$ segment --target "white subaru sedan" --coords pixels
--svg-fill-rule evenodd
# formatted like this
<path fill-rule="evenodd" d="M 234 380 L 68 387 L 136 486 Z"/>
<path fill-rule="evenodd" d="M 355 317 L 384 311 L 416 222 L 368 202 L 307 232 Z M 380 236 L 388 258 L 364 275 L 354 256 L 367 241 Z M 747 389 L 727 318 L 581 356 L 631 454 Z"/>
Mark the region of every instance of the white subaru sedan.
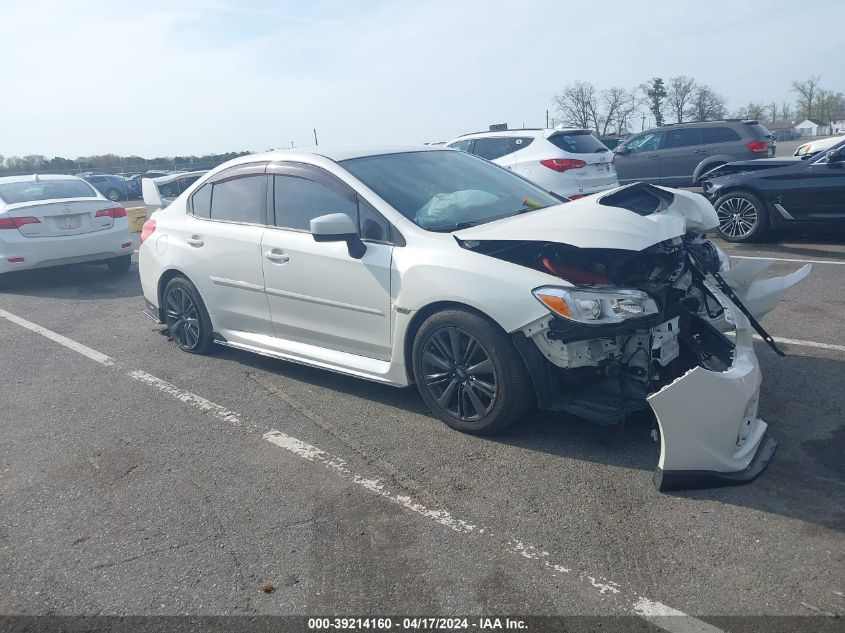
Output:
<path fill-rule="evenodd" d="M 125 209 L 112 203 L 81 178 L 64 175 L 26 175 L 0 178 L 0 274 L 21 270 L 87 262 L 102 262 L 115 272 L 127 271 L 131 262 L 132 241 Z"/>
<path fill-rule="evenodd" d="M 756 318 L 773 308 L 788 287 L 810 272 L 808 266 L 786 277 L 754 281 L 766 263 L 747 260 L 734 266 L 703 234 L 719 225 L 713 208 L 701 195 L 636 183 L 567 204 L 522 177 L 465 152 L 430 148 L 285 151 L 242 157 L 212 170 L 144 224 L 139 268 L 148 315 L 168 328 L 171 339 L 186 353 L 206 353 L 218 344 L 397 386 L 416 384 L 429 409 L 449 426 L 471 434 L 502 430 L 534 407 L 573 414 L 603 426 L 620 425 L 630 413 L 651 407 L 662 452 L 654 481 L 660 490 L 744 483 L 759 475 L 777 447 L 757 413 L 761 376 L 752 343 L 752 327 L 765 334 Z"/>

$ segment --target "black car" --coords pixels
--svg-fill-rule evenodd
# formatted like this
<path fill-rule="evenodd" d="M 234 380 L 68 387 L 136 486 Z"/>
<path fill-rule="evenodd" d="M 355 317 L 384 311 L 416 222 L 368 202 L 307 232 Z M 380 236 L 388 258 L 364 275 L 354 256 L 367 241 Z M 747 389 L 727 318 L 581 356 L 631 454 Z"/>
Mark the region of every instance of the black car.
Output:
<path fill-rule="evenodd" d="M 722 239 L 733 242 L 745 242 L 761 238 L 772 228 L 779 225 L 799 224 L 806 225 L 839 225 L 845 227 L 845 140 L 823 154 L 810 157 L 791 157 L 732 162 L 708 172 L 702 179 L 703 193 L 714 205 L 721 223 L 717 230 Z"/>

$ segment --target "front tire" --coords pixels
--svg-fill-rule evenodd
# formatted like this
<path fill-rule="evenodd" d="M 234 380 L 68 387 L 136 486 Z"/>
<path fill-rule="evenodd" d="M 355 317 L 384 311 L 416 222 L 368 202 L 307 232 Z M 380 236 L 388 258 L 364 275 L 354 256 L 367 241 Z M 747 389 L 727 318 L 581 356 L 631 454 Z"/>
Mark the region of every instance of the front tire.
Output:
<path fill-rule="evenodd" d="M 734 191 L 726 194 L 718 198 L 714 204 L 719 221 L 717 232 L 724 240 L 735 243 L 748 242 L 759 239 L 765 235 L 768 230 L 769 223 L 767 210 L 762 200 L 752 193 L 743 191 Z"/>
<path fill-rule="evenodd" d="M 182 351 L 194 354 L 206 354 L 211 350 L 213 343 L 213 333 L 210 318 L 202 300 L 198 292 L 192 283 L 183 277 L 175 277 L 168 282 L 163 293 L 163 303 L 165 319 L 169 334 L 172 339 Z"/>
<path fill-rule="evenodd" d="M 534 403 L 533 387 L 527 370 L 510 337 L 495 324 L 480 315 L 461 309 L 449 309 L 432 315 L 422 324 L 414 340 L 412 359 L 414 374 L 421 396 L 432 412 L 450 427 L 471 434 L 488 434 L 497 432 L 519 420 Z"/>
<path fill-rule="evenodd" d="M 131 255 L 124 255 L 111 259 L 106 262 L 110 271 L 114 273 L 122 273 L 128 271 L 131 265 Z"/>

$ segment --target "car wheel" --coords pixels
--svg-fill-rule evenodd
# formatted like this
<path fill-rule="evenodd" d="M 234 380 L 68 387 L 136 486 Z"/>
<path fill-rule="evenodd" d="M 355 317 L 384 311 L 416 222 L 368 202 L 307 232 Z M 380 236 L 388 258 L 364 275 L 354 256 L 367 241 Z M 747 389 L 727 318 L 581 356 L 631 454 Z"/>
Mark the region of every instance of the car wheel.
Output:
<path fill-rule="evenodd" d="M 182 277 L 174 277 L 166 286 L 163 295 L 163 302 L 165 317 L 165 322 L 170 336 L 183 351 L 195 354 L 204 354 L 211 350 L 213 342 L 211 321 L 207 311 L 196 289 L 191 282 Z"/>
<path fill-rule="evenodd" d="M 747 242 L 762 237 L 768 228 L 768 215 L 764 204 L 757 196 L 748 192 L 738 191 L 725 194 L 717 199 L 714 205 L 719 221 L 717 232 L 724 240 L 732 242 Z"/>
<path fill-rule="evenodd" d="M 520 419 L 534 403 L 534 393 L 528 372 L 510 337 L 495 324 L 479 315 L 461 309 L 451 309 L 434 314 L 423 323 L 415 337 L 412 356 L 414 374 L 421 396 L 433 413 L 452 428 L 472 434 L 485 434 L 499 431 Z"/>
<path fill-rule="evenodd" d="M 127 272 L 131 265 L 131 255 L 124 255 L 111 259 L 106 262 L 111 272 L 116 273 Z"/>
<path fill-rule="evenodd" d="M 120 192 L 116 189 L 112 188 L 107 190 L 106 194 L 105 194 L 108 199 L 114 202 L 120 201 Z"/>

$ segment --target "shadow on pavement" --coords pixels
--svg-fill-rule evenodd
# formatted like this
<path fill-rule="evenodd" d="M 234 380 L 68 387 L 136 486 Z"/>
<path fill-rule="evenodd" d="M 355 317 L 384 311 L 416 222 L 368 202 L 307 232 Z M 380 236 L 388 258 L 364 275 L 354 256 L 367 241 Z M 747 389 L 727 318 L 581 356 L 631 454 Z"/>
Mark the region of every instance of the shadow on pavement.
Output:
<path fill-rule="evenodd" d="M 89 300 L 134 297 L 142 295 L 137 266 L 134 262 L 127 272 L 112 273 L 105 264 L 81 264 L 8 273 L 0 276 L 0 297 L 4 294 L 62 299 Z"/>
<path fill-rule="evenodd" d="M 779 443 L 778 452 L 765 472 L 752 484 L 731 488 L 719 488 L 671 493 L 673 497 L 712 500 L 794 518 L 845 532 L 845 420 L 842 414 L 845 405 L 845 361 L 793 355 L 783 359 L 769 359 L 764 349 L 758 348 L 764 372 L 761 415 L 769 424 L 771 433 Z M 659 445 L 649 436 L 655 420 L 649 410 L 630 416 L 623 428 L 609 431 L 565 414 L 533 412 L 522 422 L 484 440 L 572 459 L 652 472 L 658 463 Z M 217 354 L 234 362 L 323 388 L 426 416 L 430 415 L 415 387 L 401 389 L 229 349 L 222 349 Z"/>

